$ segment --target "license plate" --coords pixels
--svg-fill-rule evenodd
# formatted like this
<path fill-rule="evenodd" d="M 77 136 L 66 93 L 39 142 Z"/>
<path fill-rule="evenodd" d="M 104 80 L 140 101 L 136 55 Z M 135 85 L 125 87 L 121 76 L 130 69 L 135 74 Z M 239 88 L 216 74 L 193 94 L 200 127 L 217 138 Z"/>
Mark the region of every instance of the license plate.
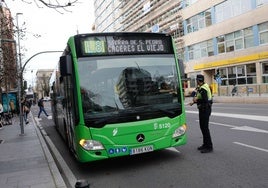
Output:
<path fill-rule="evenodd" d="M 132 148 L 130 152 L 130 155 L 141 154 L 141 153 L 145 153 L 153 151 L 153 145 L 148 145 L 150 146 L 145 146 L 136 148 Z"/>

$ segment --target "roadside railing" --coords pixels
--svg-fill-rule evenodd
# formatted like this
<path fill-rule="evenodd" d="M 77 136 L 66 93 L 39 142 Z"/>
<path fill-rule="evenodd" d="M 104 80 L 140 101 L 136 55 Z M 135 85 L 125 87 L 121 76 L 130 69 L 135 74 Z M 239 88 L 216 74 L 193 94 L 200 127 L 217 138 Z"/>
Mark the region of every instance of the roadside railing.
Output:
<path fill-rule="evenodd" d="M 218 91 L 214 91 L 213 93 L 219 96 L 239 96 L 243 97 L 248 96 L 267 96 L 268 98 L 268 84 L 252 84 L 248 85 L 240 85 L 232 86 L 234 85 L 224 86 L 219 86 Z M 232 92 L 234 87 L 236 87 L 236 92 Z"/>

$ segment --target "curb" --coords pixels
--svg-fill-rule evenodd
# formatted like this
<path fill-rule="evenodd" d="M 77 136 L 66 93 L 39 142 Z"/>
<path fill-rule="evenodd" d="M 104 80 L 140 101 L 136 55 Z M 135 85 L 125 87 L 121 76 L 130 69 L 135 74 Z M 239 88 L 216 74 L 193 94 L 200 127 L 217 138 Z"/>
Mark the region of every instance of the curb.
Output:
<path fill-rule="evenodd" d="M 36 118 L 35 117 L 36 128 L 40 129 L 36 132 L 39 132 L 40 135 L 44 141 L 46 146 L 44 147 L 47 148 L 47 152 L 49 156 L 47 159 L 49 164 L 51 163 L 49 162 L 53 163 L 51 168 L 50 169 L 53 176 L 56 180 L 60 180 L 57 182 L 58 181 L 54 181 L 58 183 L 57 185 L 56 183 L 57 187 L 58 188 L 74 187 L 77 181 L 77 180 L 57 149 L 45 131 L 42 126 Z M 62 176 L 62 175 L 65 177 L 64 179 Z M 63 181 L 65 180 L 66 182 Z M 58 185 L 59 183 L 59 187 Z"/>
<path fill-rule="evenodd" d="M 45 140 L 45 136 L 43 136 L 47 134 L 42 133 L 42 128 L 39 122 L 40 121 L 36 121 L 32 114 L 31 116 L 34 123 L 34 127 L 38 137 L 41 144 L 42 149 L 46 158 L 47 159 L 49 168 L 55 184 L 56 188 L 67 188 L 67 187 L 59 170 L 49 149 Z"/>

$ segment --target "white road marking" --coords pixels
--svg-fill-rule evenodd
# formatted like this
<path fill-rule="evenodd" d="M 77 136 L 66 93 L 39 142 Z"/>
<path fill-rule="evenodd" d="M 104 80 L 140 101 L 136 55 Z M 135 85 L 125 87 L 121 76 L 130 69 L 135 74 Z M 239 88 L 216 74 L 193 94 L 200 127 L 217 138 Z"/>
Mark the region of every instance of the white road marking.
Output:
<path fill-rule="evenodd" d="M 268 134 L 268 131 L 266 130 L 256 128 L 248 126 L 237 126 L 226 124 L 214 122 L 210 122 L 210 124 L 218 125 L 228 127 L 234 130 L 250 131 L 251 132 L 265 133 Z"/>
<path fill-rule="evenodd" d="M 252 115 L 236 114 L 222 113 L 212 113 L 213 116 L 218 116 L 229 117 L 234 118 L 245 119 L 259 121 L 263 121 L 268 122 L 268 116 L 264 116 Z"/>
<path fill-rule="evenodd" d="M 213 116 L 228 117 L 234 118 L 245 119 L 259 121 L 263 121 L 268 122 L 268 116 L 264 116 L 252 115 L 236 114 L 224 113 L 220 113 L 212 112 L 211 116 L 212 115 Z M 199 112 L 195 111 L 188 111 L 187 109 L 186 113 L 191 113 L 196 114 Z"/>
<path fill-rule="evenodd" d="M 214 122 L 210 122 L 208 123 L 222 126 L 233 128 L 236 128 L 237 126 L 226 124 Z"/>
<path fill-rule="evenodd" d="M 249 145 L 238 142 L 234 142 L 232 143 L 236 144 L 250 148 L 255 149 L 261 151 L 267 152 L 268 154 L 268 150 L 266 149 L 264 149 L 262 148 Z"/>
<path fill-rule="evenodd" d="M 248 115 L 238 114 L 220 113 L 213 113 L 210 115 L 214 116 L 227 117 L 235 118 L 252 120 L 259 121 L 263 121 L 268 122 L 268 117 L 266 116 Z M 235 130 L 249 131 L 263 133 L 268 133 L 268 131 L 266 130 L 258 129 L 253 127 L 247 126 L 236 126 L 228 124 L 219 123 L 215 122 L 210 122 L 210 124 L 213 124 L 228 127 Z M 268 150 L 263 148 L 253 146 L 245 144 L 238 142 L 232 142 L 235 144 L 254 149 L 261 151 L 268 152 Z M 196 111 L 185 111 L 188 113 L 198 114 L 198 112 Z"/>
<path fill-rule="evenodd" d="M 264 133 L 268 134 L 268 131 L 260 129 L 254 128 L 255 127 L 246 126 L 243 126 L 239 127 L 235 127 L 231 129 L 237 130 L 248 131 L 255 132 Z"/>

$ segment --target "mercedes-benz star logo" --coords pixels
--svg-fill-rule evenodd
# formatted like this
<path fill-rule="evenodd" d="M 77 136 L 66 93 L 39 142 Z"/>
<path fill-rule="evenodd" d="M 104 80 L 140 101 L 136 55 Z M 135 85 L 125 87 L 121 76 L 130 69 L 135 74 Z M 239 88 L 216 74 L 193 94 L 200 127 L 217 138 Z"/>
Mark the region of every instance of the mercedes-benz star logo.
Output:
<path fill-rule="evenodd" d="M 136 138 L 138 142 L 143 142 L 145 140 L 145 136 L 142 134 L 138 134 Z"/>

